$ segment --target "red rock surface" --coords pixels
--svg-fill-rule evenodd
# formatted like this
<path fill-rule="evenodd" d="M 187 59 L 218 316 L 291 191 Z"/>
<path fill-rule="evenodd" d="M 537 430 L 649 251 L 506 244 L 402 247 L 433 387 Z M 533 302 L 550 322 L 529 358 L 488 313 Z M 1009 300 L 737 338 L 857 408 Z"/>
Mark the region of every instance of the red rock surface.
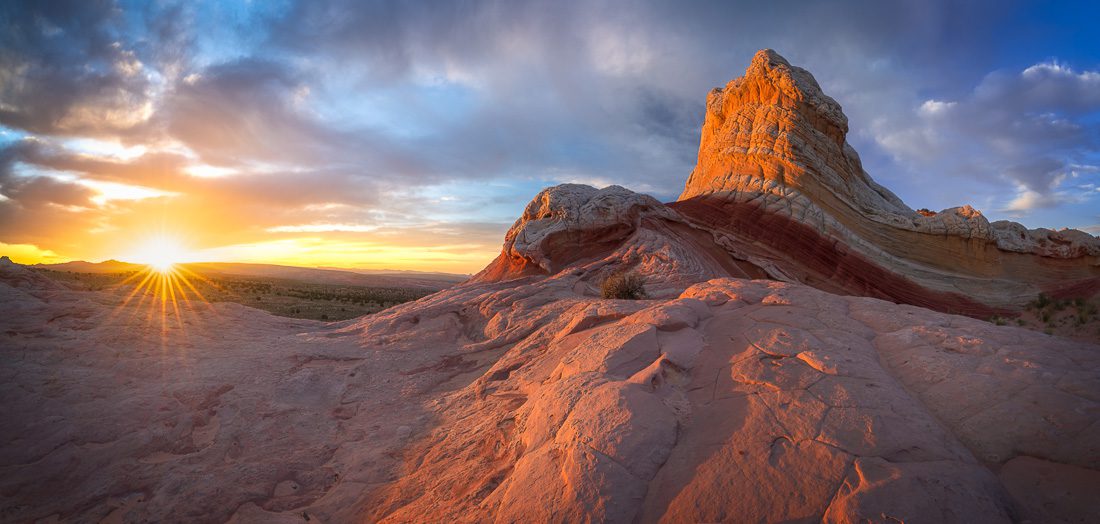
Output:
<path fill-rule="evenodd" d="M 0 493 L 3 520 L 308 522 L 725 521 L 807 521 L 1006 522 L 1026 516 L 1036 522 L 1087 519 L 1099 512 L 1100 347 L 876 299 L 833 295 L 800 284 L 725 278 L 699 282 L 666 299 L 624 301 L 595 298 L 575 271 L 505 283 L 470 283 L 355 321 L 333 324 L 281 319 L 234 304 L 184 303 L 183 322 L 163 324 L 141 306 L 111 307 L 108 294 L 51 288 L 16 265 L 0 267 L 3 415 Z"/>

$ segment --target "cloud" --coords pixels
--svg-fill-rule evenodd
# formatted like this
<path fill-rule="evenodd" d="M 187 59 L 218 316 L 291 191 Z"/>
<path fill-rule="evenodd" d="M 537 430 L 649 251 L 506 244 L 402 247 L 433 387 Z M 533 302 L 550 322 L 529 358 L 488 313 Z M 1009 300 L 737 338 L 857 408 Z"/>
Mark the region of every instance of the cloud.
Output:
<path fill-rule="evenodd" d="M 0 124 L 39 133 L 98 134 L 123 131 L 140 123 L 151 114 L 150 82 L 136 53 L 115 38 L 125 23 L 122 12 L 110 1 L 61 0 L 48 2 L 6 2 L 0 9 L 0 68 Z"/>
<path fill-rule="evenodd" d="M 0 242 L 0 254 L 7 256 L 13 261 L 20 264 L 57 263 L 68 262 L 70 259 L 58 255 L 52 251 L 41 249 L 37 246 L 29 244 L 9 244 Z"/>
<path fill-rule="evenodd" d="M 917 112 L 922 116 L 929 117 L 946 116 L 957 104 L 957 102 L 948 102 L 933 100 L 930 99 L 921 104 L 921 105 Z"/>
<path fill-rule="evenodd" d="M 1051 61 L 1035 64 L 1025 69 L 1018 77 L 995 75 L 989 76 L 975 91 L 976 96 L 994 101 L 1008 99 L 1013 100 L 1017 107 L 1027 111 L 1044 112 L 1050 111 L 1076 113 L 1095 111 L 1100 105 L 1100 72 L 1094 71 L 1077 72 L 1065 65 Z"/>
<path fill-rule="evenodd" d="M 275 233 L 308 233 L 331 232 L 370 232 L 378 229 L 378 226 L 358 224 L 318 223 L 310 223 L 312 224 L 290 225 L 275 226 L 266 229 L 267 231 Z"/>
<path fill-rule="evenodd" d="M 24 141 L 12 146 L 0 148 L 0 193 L 4 198 L 0 205 L 10 208 L 39 208 L 50 205 L 60 208 L 85 207 L 91 205 L 91 198 L 96 194 L 92 190 L 70 180 L 63 180 L 58 177 L 32 173 L 20 173 L 19 169 L 26 153 L 38 149 L 33 141 Z"/>
<path fill-rule="evenodd" d="M 275 62 L 248 59 L 210 67 L 194 80 L 182 83 L 166 97 L 157 122 L 165 126 L 167 134 L 185 145 L 205 161 L 229 165 L 262 159 L 270 163 L 306 163 L 347 156 L 354 144 L 352 137 L 320 124 L 295 107 L 294 92 L 304 85 L 289 69 Z"/>
<path fill-rule="evenodd" d="M 997 71 L 987 74 L 967 95 L 955 100 L 926 99 L 908 117 L 882 118 L 876 122 L 875 137 L 877 143 L 902 163 L 923 171 L 937 170 L 945 177 L 972 177 L 985 180 L 992 185 L 1001 183 L 1001 192 L 1008 201 L 1003 210 L 1019 217 L 1034 209 L 1055 207 L 1081 199 L 1081 195 L 1067 191 L 1061 186 L 1070 177 L 1091 176 L 1087 163 L 1096 153 L 1100 127 L 1093 116 L 1100 110 L 1100 73 L 1092 71 L 1079 72 L 1054 62 L 1043 62 L 1017 72 Z"/>
<path fill-rule="evenodd" d="M 1021 187 L 1017 196 L 1005 207 L 1005 211 L 1015 213 L 1017 216 L 1025 212 L 1040 208 L 1047 208 L 1059 205 L 1060 201 L 1056 196 L 1043 194 L 1026 188 L 1027 187 Z"/>
<path fill-rule="evenodd" d="M 1066 177 L 1065 161 L 1046 156 L 1038 156 L 1003 168 L 1003 174 L 1008 178 L 1016 182 L 1029 191 L 1041 194 L 1048 194 L 1055 190 Z"/>

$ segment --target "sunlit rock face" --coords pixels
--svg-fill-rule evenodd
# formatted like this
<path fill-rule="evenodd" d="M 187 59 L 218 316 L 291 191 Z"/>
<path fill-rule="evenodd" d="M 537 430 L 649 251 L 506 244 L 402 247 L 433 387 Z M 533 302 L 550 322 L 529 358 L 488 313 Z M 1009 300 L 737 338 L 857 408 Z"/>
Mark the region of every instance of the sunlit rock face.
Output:
<path fill-rule="evenodd" d="M 1046 230 L 1027 230 L 1017 223 L 1002 221 L 991 225 L 977 210 L 967 205 L 925 215 L 914 212 L 889 190 L 877 184 L 863 169 L 858 154 L 846 141 L 848 122 L 838 102 L 825 95 L 811 73 L 790 63 L 775 52 L 769 49 L 758 51 L 744 75 L 709 93 L 697 164 L 686 183 L 679 201 L 717 194 L 727 199 L 769 207 L 828 232 L 829 224 L 818 216 L 822 211 L 843 224 L 873 222 L 924 233 L 990 241 L 1003 250 L 1063 258 L 1100 255 L 1100 240 L 1074 229 L 1063 233 Z"/>
<path fill-rule="evenodd" d="M 688 180 L 680 200 L 715 193 L 732 193 L 735 198 L 748 201 L 760 198 L 777 201 L 807 199 L 830 211 L 842 203 L 866 214 L 892 213 L 905 214 L 913 213 L 895 195 L 874 183 L 863 170 L 858 155 L 847 143 L 848 121 L 839 104 L 823 93 L 813 76 L 806 70 L 793 66 L 772 50 L 762 50 L 755 55 L 744 76 L 708 94 L 698 163 Z"/>
<path fill-rule="evenodd" d="M 830 291 L 878 297 L 948 311 L 983 316 L 1015 309 L 1042 291 L 1057 296 L 1088 296 L 1100 290 L 1100 239 L 1079 231 L 1028 230 L 1019 224 L 1003 221 L 990 224 L 980 212 L 966 205 L 927 215 L 916 213 L 865 173 L 857 154 L 845 139 L 849 124 L 838 103 L 824 94 L 810 72 L 792 65 L 770 49 L 757 52 L 744 76 L 709 93 L 697 164 L 673 208 L 727 243 L 742 246 L 742 258 L 774 260 L 768 272 L 776 279 L 804 282 Z"/>
<path fill-rule="evenodd" d="M 969 205 L 918 214 L 867 174 L 846 138 L 849 123 L 838 103 L 823 93 L 811 73 L 791 65 L 771 49 L 757 52 L 745 75 L 709 93 L 697 164 L 678 201 L 666 205 L 618 186 L 601 189 L 572 184 L 548 188 L 535 197 L 507 234 L 501 255 L 474 280 L 484 282 L 551 275 L 567 270 L 583 273 L 587 284 L 605 278 L 611 272 L 632 269 L 650 278 L 653 287 L 667 297 L 702 279 L 724 277 L 763 277 L 807 284 L 829 292 L 873 297 L 982 318 L 1012 314 L 1041 292 L 1060 298 L 1093 296 L 1100 290 L 1100 240 L 1079 230 L 1028 230 L 1016 222 L 991 222 Z"/>

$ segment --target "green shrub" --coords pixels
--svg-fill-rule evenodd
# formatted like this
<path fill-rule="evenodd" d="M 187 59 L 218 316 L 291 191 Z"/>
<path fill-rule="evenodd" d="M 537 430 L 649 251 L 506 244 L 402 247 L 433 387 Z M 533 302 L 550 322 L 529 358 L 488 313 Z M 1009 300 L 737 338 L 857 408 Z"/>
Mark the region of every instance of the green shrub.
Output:
<path fill-rule="evenodd" d="M 640 275 L 630 272 L 621 272 L 610 275 L 601 285 L 601 294 L 603 298 L 612 299 L 627 299 L 634 300 L 647 298 L 647 294 L 644 288 L 644 282 Z"/>

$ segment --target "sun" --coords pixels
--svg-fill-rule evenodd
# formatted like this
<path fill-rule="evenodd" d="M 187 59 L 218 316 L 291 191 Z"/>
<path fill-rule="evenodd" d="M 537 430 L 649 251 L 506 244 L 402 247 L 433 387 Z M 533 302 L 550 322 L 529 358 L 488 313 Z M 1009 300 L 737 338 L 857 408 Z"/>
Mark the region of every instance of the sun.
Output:
<path fill-rule="evenodd" d="M 158 272 L 163 273 L 171 272 L 177 262 L 173 258 L 165 256 L 159 256 L 156 258 L 151 260 L 148 264 L 151 268 Z"/>
<path fill-rule="evenodd" d="M 208 282 L 205 278 L 189 269 L 185 263 L 196 262 L 195 254 L 185 249 L 185 244 L 177 237 L 162 233 L 144 238 L 125 258 L 128 262 L 144 264 L 145 268 L 135 271 L 118 284 L 117 288 L 124 290 L 125 297 L 116 309 L 116 314 L 133 305 L 133 314 L 138 315 L 140 310 L 146 312 L 146 319 L 152 321 L 159 317 L 162 336 L 167 336 L 173 318 L 181 334 L 186 323 L 183 318 L 196 303 L 209 304 L 196 285 L 199 281 Z"/>
<path fill-rule="evenodd" d="M 133 262 L 147 264 L 151 269 L 160 273 L 170 273 L 176 265 L 186 261 L 190 258 L 179 239 L 166 235 L 158 235 L 149 238 L 137 248 L 131 257 Z"/>

